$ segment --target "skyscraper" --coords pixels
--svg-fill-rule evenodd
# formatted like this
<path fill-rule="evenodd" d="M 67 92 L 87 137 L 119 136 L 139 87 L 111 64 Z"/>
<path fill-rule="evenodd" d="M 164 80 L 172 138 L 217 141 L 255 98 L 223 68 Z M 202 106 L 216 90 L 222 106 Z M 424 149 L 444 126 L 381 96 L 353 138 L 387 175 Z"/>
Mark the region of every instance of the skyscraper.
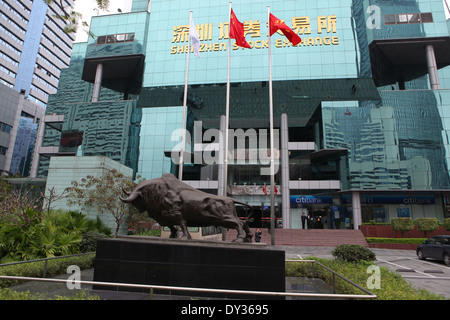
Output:
<path fill-rule="evenodd" d="M 56 93 L 61 70 L 68 67 L 71 55 L 72 47 L 75 36 L 64 32 L 65 23 L 57 17 L 63 15 L 62 3 L 66 11 L 75 5 L 73 0 L 54 1 L 49 7 L 43 0 L 1 0 L 0 5 L 0 170 L 27 176 L 30 168 L 38 125 L 44 114 L 49 95 Z"/>
<path fill-rule="evenodd" d="M 24 94 L 30 100 L 42 105 L 47 103 L 48 95 L 56 93 L 61 68 L 68 68 L 71 55 L 72 44 L 75 36 L 64 32 L 65 23 L 56 17 L 63 15 L 62 2 L 66 10 L 74 6 L 73 0 L 54 1 L 49 7 L 43 0 L 1 0 L 0 5 L 0 82 Z"/>

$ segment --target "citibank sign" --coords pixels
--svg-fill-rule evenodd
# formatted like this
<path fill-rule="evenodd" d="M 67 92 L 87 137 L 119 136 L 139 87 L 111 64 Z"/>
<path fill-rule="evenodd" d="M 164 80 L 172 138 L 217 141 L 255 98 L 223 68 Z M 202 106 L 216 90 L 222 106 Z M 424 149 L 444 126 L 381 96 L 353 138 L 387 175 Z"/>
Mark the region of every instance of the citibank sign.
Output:
<path fill-rule="evenodd" d="M 332 204 L 332 196 L 321 196 L 303 195 L 293 195 L 295 196 L 290 196 L 290 203 L 293 204 L 301 205 L 306 204 L 304 205 L 313 204 Z"/>
<path fill-rule="evenodd" d="M 435 204 L 435 196 L 427 196 L 413 195 L 415 196 L 407 195 L 363 195 L 363 193 L 360 197 L 361 201 L 361 204 L 365 205 L 378 204 L 388 204 L 421 205 L 431 205 Z M 343 203 L 350 204 L 352 203 L 352 196 L 342 196 Z"/>
<path fill-rule="evenodd" d="M 393 204 L 416 205 L 431 205 L 435 204 L 435 196 L 423 196 L 417 195 L 413 196 L 409 195 L 367 195 L 361 194 L 360 198 L 361 204 L 365 205 L 378 204 Z M 302 195 L 290 195 L 290 201 L 291 205 L 303 205 L 326 204 L 332 204 L 333 200 L 332 196 L 324 196 Z M 342 204 L 352 204 L 352 197 L 349 195 L 342 195 Z"/>

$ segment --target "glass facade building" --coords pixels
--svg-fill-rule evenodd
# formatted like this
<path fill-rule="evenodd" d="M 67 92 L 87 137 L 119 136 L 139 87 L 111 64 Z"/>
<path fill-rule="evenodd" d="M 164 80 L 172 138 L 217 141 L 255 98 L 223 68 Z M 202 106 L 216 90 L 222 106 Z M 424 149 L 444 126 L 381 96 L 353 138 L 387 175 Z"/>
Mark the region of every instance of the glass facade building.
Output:
<path fill-rule="evenodd" d="M 56 93 L 61 69 L 68 68 L 74 35 L 64 32 L 67 23 L 57 17 L 64 16 L 64 10 L 70 11 L 74 4 L 74 0 L 55 1 L 49 4 L 41 0 L 1 0 L 0 5 L 0 83 L 21 92 L 30 100 L 45 107 L 49 95 Z"/>
<path fill-rule="evenodd" d="M 10 87 L 0 84 L 0 120 L 0 171 L 4 175 L 10 175 L 29 176 L 31 163 L 32 163 L 37 131 L 41 119 L 44 117 L 45 109 L 39 105 L 27 99 L 24 94 L 18 92 Z"/>
<path fill-rule="evenodd" d="M 364 221 L 388 222 L 395 216 L 449 218 L 449 148 L 450 60 L 449 28 L 441 0 L 324 0 L 315 2 L 297 1 L 271 1 L 271 12 L 291 27 L 303 40 L 298 46 L 293 47 L 284 36 L 278 33 L 271 37 L 274 119 L 276 132 L 277 160 L 275 206 L 277 225 L 286 228 L 301 228 L 300 215 L 307 212 L 315 219 L 314 228 L 357 228 Z M 49 152 L 41 154 L 39 175 L 46 174 L 46 157 L 53 155 L 105 155 L 132 168 L 136 173 L 150 180 L 168 172 L 178 174 L 178 166 L 172 157 L 179 149 L 182 124 L 190 10 L 200 38 L 200 59 L 191 54 L 189 66 L 186 123 L 188 156 L 183 168 L 183 180 L 193 186 L 211 193 L 221 193 L 223 164 L 217 160 L 223 145 L 217 133 L 224 131 L 228 64 L 228 50 L 231 50 L 230 77 L 230 145 L 226 180 L 227 194 L 255 207 L 255 226 L 267 226 L 270 202 L 270 176 L 262 174 L 267 165 L 267 155 L 259 152 L 268 148 L 269 110 L 269 72 L 267 2 L 233 0 L 233 10 L 245 27 L 246 38 L 252 49 L 228 46 L 228 3 L 189 1 L 134 0 L 131 12 L 92 18 L 91 30 L 98 37 L 74 46 L 70 67 L 62 71 L 58 92 L 49 98 L 47 113 L 61 116 L 56 126 L 50 119 L 41 143 Z"/>
<path fill-rule="evenodd" d="M 19 175 L 28 176 L 30 172 L 37 127 L 43 115 L 49 95 L 57 92 L 60 70 L 69 66 L 71 52 L 74 36 L 64 32 L 67 23 L 56 17 L 65 15 L 63 9 L 68 10 L 75 5 L 73 0 L 54 1 L 50 5 L 42 0 L 1 0 L 0 5 L 0 123 L 0 171 Z"/>

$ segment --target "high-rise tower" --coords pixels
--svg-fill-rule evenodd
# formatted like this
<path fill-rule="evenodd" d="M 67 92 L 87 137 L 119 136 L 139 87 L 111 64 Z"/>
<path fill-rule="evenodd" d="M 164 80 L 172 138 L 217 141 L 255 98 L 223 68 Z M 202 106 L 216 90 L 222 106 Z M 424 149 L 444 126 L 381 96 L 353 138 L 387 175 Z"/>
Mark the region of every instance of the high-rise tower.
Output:
<path fill-rule="evenodd" d="M 64 32 L 65 23 L 56 16 L 64 14 L 61 2 L 66 10 L 74 6 L 74 0 L 55 1 L 49 6 L 42 0 L 1 0 L 0 5 L 0 82 L 22 93 L 30 100 L 42 105 L 47 103 L 48 95 L 56 93 L 61 69 L 68 67 L 71 55 L 72 46 L 75 36 Z"/>

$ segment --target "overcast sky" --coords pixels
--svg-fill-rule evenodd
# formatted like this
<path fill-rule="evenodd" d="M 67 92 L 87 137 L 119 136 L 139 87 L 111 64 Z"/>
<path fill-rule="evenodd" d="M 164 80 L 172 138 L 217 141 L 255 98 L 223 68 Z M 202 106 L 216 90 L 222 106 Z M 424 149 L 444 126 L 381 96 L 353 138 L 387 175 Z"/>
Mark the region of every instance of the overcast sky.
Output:
<path fill-rule="evenodd" d="M 128 12 L 131 10 L 131 6 L 132 0 L 110 0 L 109 11 L 102 11 L 97 9 L 96 0 L 76 0 L 74 10 L 82 14 L 82 20 L 90 24 L 92 16 L 99 15 L 103 15 L 117 13 L 119 8 L 124 12 Z M 77 33 L 75 42 L 83 42 L 87 41 L 88 37 L 87 33 L 80 27 Z"/>

